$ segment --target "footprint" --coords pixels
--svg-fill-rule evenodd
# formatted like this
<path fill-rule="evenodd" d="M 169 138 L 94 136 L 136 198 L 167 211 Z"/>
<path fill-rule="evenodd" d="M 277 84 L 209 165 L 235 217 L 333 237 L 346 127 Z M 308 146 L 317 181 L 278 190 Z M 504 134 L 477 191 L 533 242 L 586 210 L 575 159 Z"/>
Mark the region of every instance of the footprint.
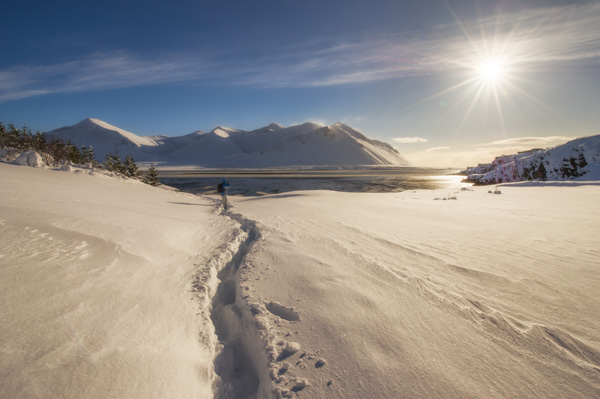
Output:
<path fill-rule="evenodd" d="M 281 361 L 293 355 L 301 349 L 300 344 L 299 344 L 295 342 L 282 342 L 281 345 L 283 347 L 277 358 L 277 361 Z"/>
<path fill-rule="evenodd" d="M 297 311 L 290 307 L 287 307 L 276 302 L 269 302 L 266 306 L 267 310 L 273 314 L 285 320 L 293 322 L 300 321 L 300 317 Z"/>
<path fill-rule="evenodd" d="M 292 389 L 290 390 L 293 392 L 298 392 L 302 390 L 308 386 L 309 384 L 307 379 L 300 378 L 296 378 L 293 382 L 294 382 L 294 385 Z"/>

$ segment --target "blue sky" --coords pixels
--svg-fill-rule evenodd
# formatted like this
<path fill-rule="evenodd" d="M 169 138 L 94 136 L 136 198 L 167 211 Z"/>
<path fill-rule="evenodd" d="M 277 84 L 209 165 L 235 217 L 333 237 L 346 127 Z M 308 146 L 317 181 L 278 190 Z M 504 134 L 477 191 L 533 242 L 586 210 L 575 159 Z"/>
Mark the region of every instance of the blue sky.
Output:
<path fill-rule="evenodd" d="M 309 121 L 330 124 L 341 121 L 371 137 L 391 143 L 412 162 L 421 166 L 465 166 L 492 160 L 493 156 L 525 149 L 555 145 L 572 138 L 600 133 L 600 5 L 597 1 L 525 0 L 431 0 L 422 1 L 365 0 L 262 0 L 80 1 L 68 0 L 38 1 L 20 0 L 3 5 L 0 34 L 0 121 L 43 131 L 76 123 L 91 116 L 140 135 L 181 135 L 222 125 L 249 130 L 275 122 L 286 126 Z"/>

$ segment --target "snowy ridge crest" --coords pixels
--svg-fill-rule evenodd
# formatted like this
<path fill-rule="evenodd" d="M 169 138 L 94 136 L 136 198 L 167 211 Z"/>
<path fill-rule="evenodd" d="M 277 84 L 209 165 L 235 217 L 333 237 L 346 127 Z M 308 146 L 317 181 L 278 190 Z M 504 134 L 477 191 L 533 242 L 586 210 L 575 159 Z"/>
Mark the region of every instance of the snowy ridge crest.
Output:
<path fill-rule="evenodd" d="M 462 173 L 467 175 L 469 180 L 477 184 L 492 184 L 512 182 L 537 180 L 541 181 L 581 180 L 597 180 L 600 176 L 600 135 L 576 139 L 559 146 L 547 149 L 534 149 L 511 155 L 505 155 L 497 157 L 489 164 L 481 164 L 473 168 L 468 168 Z"/>
<path fill-rule="evenodd" d="M 137 161 L 157 163 L 163 165 L 195 165 L 207 167 L 254 167 L 376 165 L 410 166 L 409 162 L 394 148 L 389 144 L 370 139 L 354 129 L 341 123 L 325 126 L 310 122 L 288 127 L 284 127 L 275 123 L 252 131 L 245 131 L 227 127 L 219 126 L 209 132 L 198 131 L 184 136 L 174 137 L 163 135 L 148 137 L 141 137 L 97 119 L 89 118 L 75 125 L 52 130 L 44 135 L 69 141 L 78 146 L 93 146 L 98 159 L 103 160 L 108 153 L 132 154 Z"/>

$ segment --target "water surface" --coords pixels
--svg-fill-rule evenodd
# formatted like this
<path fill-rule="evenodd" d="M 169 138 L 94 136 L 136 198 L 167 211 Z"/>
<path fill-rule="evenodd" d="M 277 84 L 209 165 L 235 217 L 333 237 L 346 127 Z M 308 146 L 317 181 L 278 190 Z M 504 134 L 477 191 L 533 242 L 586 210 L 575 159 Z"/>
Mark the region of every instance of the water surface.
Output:
<path fill-rule="evenodd" d="M 193 194 L 215 194 L 217 185 L 224 178 L 229 180 L 231 185 L 229 195 L 235 195 L 254 196 L 304 190 L 330 190 L 348 192 L 399 192 L 407 190 L 430 189 L 453 189 L 472 185 L 461 183 L 464 176 L 453 175 L 458 170 L 442 169 L 402 168 L 375 168 L 371 169 L 334 170 L 278 169 L 251 170 L 245 169 L 209 170 L 166 170 L 158 172 L 162 183 Z"/>

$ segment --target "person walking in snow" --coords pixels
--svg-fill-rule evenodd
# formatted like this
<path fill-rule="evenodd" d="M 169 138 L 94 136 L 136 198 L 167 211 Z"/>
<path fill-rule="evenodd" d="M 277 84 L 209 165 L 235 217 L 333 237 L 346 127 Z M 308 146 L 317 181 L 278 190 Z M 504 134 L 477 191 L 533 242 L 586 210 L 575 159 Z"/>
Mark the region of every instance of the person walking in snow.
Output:
<path fill-rule="evenodd" d="M 230 183 L 227 179 L 223 179 L 221 183 L 217 186 L 217 191 L 221 194 L 222 198 L 222 204 L 224 209 L 227 210 L 228 206 L 227 193 L 228 188 L 230 187 Z"/>

